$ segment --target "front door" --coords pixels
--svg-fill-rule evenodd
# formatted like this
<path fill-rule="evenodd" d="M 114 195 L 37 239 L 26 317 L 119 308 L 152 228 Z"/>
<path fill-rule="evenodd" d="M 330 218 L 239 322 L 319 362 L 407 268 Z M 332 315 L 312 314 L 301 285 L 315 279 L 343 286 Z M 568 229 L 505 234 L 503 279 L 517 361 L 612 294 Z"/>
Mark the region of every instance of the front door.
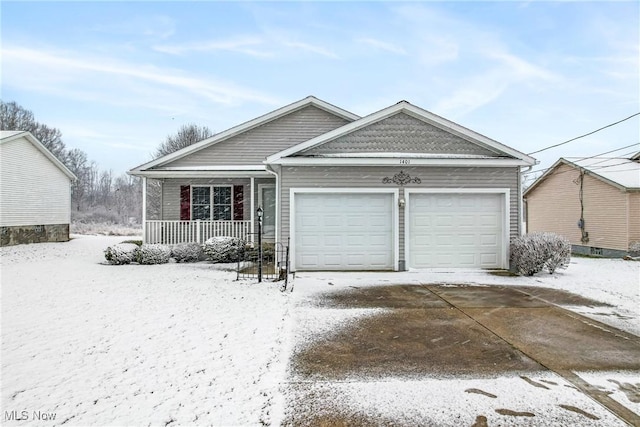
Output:
<path fill-rule="evenodd" d="M 268 239 L 275 239 L 276 213 L 276 197 L 275 186 L 271 185 L 259 185 L 258 205 L 263 208 L 263 236 Z"/>

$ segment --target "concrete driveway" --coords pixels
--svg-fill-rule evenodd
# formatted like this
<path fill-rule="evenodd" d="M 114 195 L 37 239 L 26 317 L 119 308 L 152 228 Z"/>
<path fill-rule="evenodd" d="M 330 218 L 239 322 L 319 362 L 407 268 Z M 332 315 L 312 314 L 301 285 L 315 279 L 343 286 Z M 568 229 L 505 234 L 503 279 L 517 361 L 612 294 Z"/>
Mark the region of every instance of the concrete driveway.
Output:
<path fill-rule="evenodd" d="M 534 287 L 451 285 L 398 285 L 347 289 L 328 293 L 305 303 L 308 313 L 326 310 L 340 317 L 343 310 L 364 314 L 348 322 L 341 322 L 294 350 L 290 365 L 290 392 L 285 425 L 491 425 L 491 421 L 504 425 L 625 425 L 640 425 L 640 417 L 636 407 L 622 404 L 601 387 L 589 383 L 578 372 L 625 372 L 634 375 L 640 373 L 640 338 L 564 309 L 557 305 L 577 305 L 596 306 L 600 304 L 566 292 Z M 411 416 L 388 417 L 383 410 L 356 411 L 340 404 L 340 393 L 348 400 L 348 383 L 376 384 L 381 394 L 384 387 L 399 387 L 397 382 L 410 384 L 391 399 L 407 399 L 426 382 L 444 378 L 449 380 L 440 384 L 482 380 L 491 391 L 470 387 L 464 390 L 465 396 L 449 396 L 451 400 L 460 399 L 462 409 L 455 419 L 455 410 L 441 413 L 427 401 L 413 405 Z M 535 404 L 535 393 L 528 395 L 527 409 L 468 404 L 468 395 L 490 400 L 500 394 L 519 393 L 526 386 L 538 393 L 556 388 L 558 414 Z M 640 384 L 618 382 L 620 390 L 630 402 L 640 402 Z M 432 385 L 426 396 L 441 398 Z M 505 378 L 513 382 L 507 388 L 498 386 Z M 298 328 L 308 328 L 309 321 L 299 323 Z M 374 389 L 368 396 L 377 396 Z"/>

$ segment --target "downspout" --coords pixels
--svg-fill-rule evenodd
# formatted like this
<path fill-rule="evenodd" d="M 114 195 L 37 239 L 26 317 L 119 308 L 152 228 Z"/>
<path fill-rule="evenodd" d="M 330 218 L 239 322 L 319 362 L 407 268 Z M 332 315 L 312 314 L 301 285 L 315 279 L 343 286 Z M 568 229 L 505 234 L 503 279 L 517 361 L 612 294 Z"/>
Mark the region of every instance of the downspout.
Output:
<path fill-rule="evenodd" d="M 519 167 L 519 175 L 520 179 L 518 181 L 518 210 L 519 214 L 518 233 L 521 236 L 526 234 L 527 230 L 523 230 L 522 226 L 524 222 L 523 197 L 523 177 L 524 173 L 528 172 L 532 169 L 534 165 L 532 165 L 525 168 Z M 538 164 L 537 160 L 535 164 Z M 528 224 L 527 227 L 528 230 Z"/>
<path fill-rule="evenodd" d="M 277 244 L 280 238 L 280 194 L 279 175 L 276 171 L 272 169 L 270 165 L 265 163 L 265 170 L 269 173 L 275 176 L 276 184 L 275 189 L 276 187 L 276 207 L 275 211 L 276 215 L 275 221 L 276 223 L 275 238 L 275 243 Z"/>

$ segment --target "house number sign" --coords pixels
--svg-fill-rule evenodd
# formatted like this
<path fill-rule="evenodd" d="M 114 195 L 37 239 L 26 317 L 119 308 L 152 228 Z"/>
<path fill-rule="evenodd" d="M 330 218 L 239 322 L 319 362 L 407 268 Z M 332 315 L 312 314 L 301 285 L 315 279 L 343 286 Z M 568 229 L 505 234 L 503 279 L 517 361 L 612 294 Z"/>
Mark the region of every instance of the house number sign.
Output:
<path fill-rule="evenodd" d="M 403 171 L 399 172 L 392 177 L 386 177 L 382 179 L 382 183 L 387 184 L 396 184 L 400 186 L 403 186 L 410 183 L 418 184 L 422 183 L 421 182 L 420 178 L 416 177 L 412 177 L 408 174 Z"/>

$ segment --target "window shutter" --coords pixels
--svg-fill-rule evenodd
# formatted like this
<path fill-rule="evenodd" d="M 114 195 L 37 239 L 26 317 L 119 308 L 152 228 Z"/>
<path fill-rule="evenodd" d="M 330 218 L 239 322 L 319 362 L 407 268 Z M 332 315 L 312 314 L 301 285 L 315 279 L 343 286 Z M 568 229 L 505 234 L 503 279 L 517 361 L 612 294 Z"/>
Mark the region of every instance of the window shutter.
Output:
<path fill-rule="evenodd" d="M 190 204 L 191 200 L 190 193 L 190 185 L 180 186 L 180 220 L 190 220 Z"/>
<path fill-rule="evenodd" d="M 243 220 L 244 201 L 243 196 L 243 191 L 244 187 L 241 185 L 233 185 L 233 220 Z"/>

